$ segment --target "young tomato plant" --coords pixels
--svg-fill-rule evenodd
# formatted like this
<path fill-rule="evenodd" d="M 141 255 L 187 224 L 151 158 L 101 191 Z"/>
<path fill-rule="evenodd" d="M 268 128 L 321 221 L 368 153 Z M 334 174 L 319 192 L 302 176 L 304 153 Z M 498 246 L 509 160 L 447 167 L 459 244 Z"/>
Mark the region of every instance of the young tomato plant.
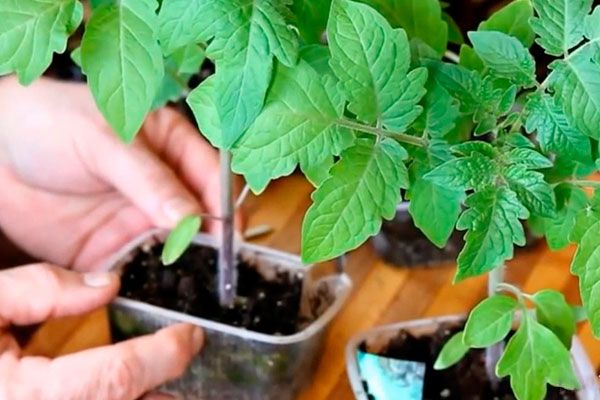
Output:
<path fill-rule="evenodd" d="M 316 188 L 302 227 L 302 258 L 309 263 L 337 257 L 361 245 L 380 229 L 382 219 L 392 219 L 404 188 L 414 222 L 435 245 L 444 247 L 454 229 L 465 230 L 465 244 L 457 260 L 456 281 L 490 273 L 490 296 L 472 311 L 464 330 L 451 339 L 441 353 L 435 367 L 444 368 L 456 363 L 469 348 L 488 348 L 489 375 L 509 376 L 516 396 L 522 400 L 543 399 L 547 383 L 575 390 L 579 385 L 571 367 L 569 349 L 576 322 L 575 312 L 561 294 L 547 289 L 530 295 L 503 281 L 502 266 L 513 257 L 514 245 L 525 245 L 524 223 L 545 236 L 551 249 L 578 244 L 571 271 L 579 277 L 583 305 L 596 337 L 600 335 L 600 192 L 590 198 L 584 188 L 600 185 L 582 178 L 597 170 L 600 129 L 600 8 L 592 9 L 592 0 L 514 0 L 483 23 L 465 39 L 437 0 L 228 0 L 163 0 L 160 5 L 156 0 L 92 0 L 80 47 L 71 54 L 81 66 L 100 111 L 121 139 L 131 142 L 149 110 L 185 96 L 205 137 L 221 151 L 224 225 L 220 263 L 222 302 L 227 304 L 235 293 L 230 169 L 244 176 L 251 190 L 260 194 L 271 181 L 300 169 Z M 30 83 L 46 69 L 54 52 L 64 52 L 69 35 L 81 24 L 84 9 L 78 0 L 11 0 L 0 3 L 0 74 L 15 72 L 23 84 Z M 199 219 L 188 216 L 172 234 L 163 258 L 168 262 L 177 257 L 199 227 Z M 216 72 L 190 91 L 187 83 L 207 57 L 216 65 Z M 548 64 L 536 61 L 529 50 L 533 46 L 554 60 Z M 449 41 L 461 47 L 458 55 L 447 50 Z M 503 348 L 502 344 L 513 327 L 516 331 Z"/>

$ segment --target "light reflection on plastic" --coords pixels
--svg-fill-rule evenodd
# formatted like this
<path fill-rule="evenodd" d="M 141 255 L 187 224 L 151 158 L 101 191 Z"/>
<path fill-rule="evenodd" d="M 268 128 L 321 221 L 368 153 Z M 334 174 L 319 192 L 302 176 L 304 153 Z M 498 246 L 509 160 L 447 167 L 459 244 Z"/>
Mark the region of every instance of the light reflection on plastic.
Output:
<path fill-rule="evenodd" d="M 369 398 L 373 398 L 376 400 L 422 400 L 424 383 L 425 367 L 424 363 L 387 358 L 374 354 L 357 351 L 357 359 L 360 373 L 362 380 L 367 382 Z"/>

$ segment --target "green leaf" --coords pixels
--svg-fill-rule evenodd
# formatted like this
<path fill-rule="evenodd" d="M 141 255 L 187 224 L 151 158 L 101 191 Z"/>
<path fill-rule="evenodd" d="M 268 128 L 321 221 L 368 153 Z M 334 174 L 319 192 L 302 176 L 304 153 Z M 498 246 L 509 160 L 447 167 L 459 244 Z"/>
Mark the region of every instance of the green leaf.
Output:
<path fill-rule="evenodd" d="M 334 156 L 329 156 L 324 159 L 321 163 L 317 164 L 312 164 L 307 167 L 303 172 L 305 176 L 314 187 L 318 187 L 330 176 L 329 172 L 331 168 L 334 164 Z"/>
<path fill-rule="evenodd" d="M 209 77 L 190 93 L 187 99 L 187 102 L 193 112 L 201 133 L 206 137 L 213 146 L 218 148 L 222 148 L 222 137 L 221 124 L 215 99 L 216 93 L 215 75 Z"/>
<path fill-rule="evenodd" d="M 574 160 L 589 160 L 591 156 L 591 146 L 589 138 L 573 127 L 569 122 L 560 106 L 556 104 L 550 96 L 537 93 L 528 97 L 526 105 L 527 120 L 525 125 L 528 133 L 536 132 L 536 136 L 543 151 L 558 153 Z"/>
<path fill-rule="evenodd" d="M 459 58 L 459 65 L 473 71 L 477 71 L 483 73 L 485 69 L 485 66 L 483 62 L 479 57 L 473 48 L 468 45 L 464 44 L 460 47 Z"/>
<path fill-rule="evenodd" d="M 474 153 L 478 153 L 482 155 L 491 159 L 494 159 L 498 154 L 495 148 L 490 144 L 486 142 L 475 140 L 465 142 L 454 145 L 451 149 L 454 154 L 461 156 L 470 156 Z"/>
<path fill-rule="evenodd" d="M 244 133 L 248 127 L 252 124 L 262 109 L 269 84 L 271 79 L 272 66 L 272 60 L 256 52 L 254 47 L 250 46 L 242 57 L 230 60 L 216 62 L 216 73 L 215 78 L 216 92 L 220 94 L 215 99 L 221 122 L 222 138 L 222 145 L 224 149 L 230 149 Z"/>
<path fill-rule="evenodd" d="M 461 111 L 468 113 L 472 113 L 480 106 L 481 102 L 478 95 L 481 85 L 481 80 L 479 76 L 475 71 L 471 71 L 463 67 L 457 65 L 439 62 L 432 62 L 427 65 L 430 69 L 430 73 L 434 79 L 448 91 L 451 95 L 459 100 Z"/>
<path fill-rule="evenodd" d="M 400 200 L 400 188 L 408 187 L 408 176 L 406 168 L 402 161 L 407 158 L 407 152 L 393 139 L 384 139 L 376 143 L 370 139 L 359 139 L 354 146 L 344 151 L 339 162 L 331 169 L 330 176 L 312 195 L 314 203 L 309 209 L 304 220 L 302 230 L 302 259 L 307 263 L 333 258 L 357 247 L 369 237 L 378 232 L 381 226 L 381 218 L 390 219 L 395 215 L 396 206 Z"/>
<path fill-rule="evenodd" d="M 115 0 L 90 0 L 89 2 L 91 6 L 92 10 L 93 10 L 103 5 L 111 4 Z"/>
<path fill-rule="evenodd" d="M 488 347 L 504 339 L 511 330 L 513 319 L 518 303 L 514 298 L 504 295 L 495 295 L 484 300 L 475 307 L 471 312 L 465 326 L 463 343 L 468 347 L 481 348 Z"/>
<path fill-rule="evenodd" d="M 579 277 L 579 284 L 581 297 L 589 319 L 593 332 L 596 337 L 600 337 L 600 234 L 600 222 L 596 222 L 587 231 L 582 238 L 579 245 L 571 266 L 571 272 Z"/>
<path fill-rule="evenodd" d="M 182 219 L 170 233 L 166 240 L 165 244 L 162 251 L 161 260 L 164 265 L 169 265 L 174 263 L 185 251 L 191 243 L 196 234 L 197 234 L 201 224 L 201 220 L 199 216 L 191 215 Z"/>
<path fill-rule="evenodd" d="M 583 21 L 586 16 L 591 10 L 592 0 L 532 0 L 537 16 L 531 20 L 531 26 L 535 32 L 540 37 L 535 41 L 542 46 L 549 55 L 559 56 L 565 54 L 573 47 L 580 43 L 583 38 Z"/>
<path fill-rule="evenodd" d="M 458 270 L 455 278 L 455 282 L 487 272 L 501 265 L 508 259 L 512 259 L 514 251 L 513 243 L 522 246 L 526 243 L 522 223 L 518 220 L 528 218 L 529 212 L 519 201 L 516 194 L 512 191 L 504 187 L 490 187 L 468 197 L 465 204 L 468 208 L 460 217 L 457 224 L 457 229 L 468 230 L 465 236 L 465 244 L 458 258 Z"/>
<path fill-rule="evenodd" d="M 407 75 L 410 63 L 410 50 L 408 40 L 403 30 L 393 30 L 385 19 L 369 6 L 345 0 L 335 0 L 332 5 L 327 31 L 331 55 L 331 67 L 338 78 L 349 103 L 348 108 L 363 121 L 370 123 L 381 121 L 385 127 L 403 132 L 418 116 L 422 110 L 418 103 L 425 93 L 424 85 L 427 79 L 427 71 L 423 68 L 416 69 Z"/>
<path fill-rule="evenodd" d="M 344 103 L 340 96 L 335 96 L 335 82 L 328 76 L 321 78 L 307 63 L 301 60 L 294 69 L 279 66 L 264 109 L 255 122 L 233 149 L 232 170 L 245 175 L 250 186 L 256 193 L 263 191 L 270 180 L 292 173 L 299 165 L 304 172 L 313 170 L 315 165 L 320 165 L 352 144 L 354 137 L 353 132 L 336 124 L 343 117 Z"/>
<path fill-rule="evenodd" d="M 511 2 L 496 12 L 487 20 L 481 23 L 478 28 L 479 31 L 497 31 L 505 33 L 518 39 L 522 44 L 528 48 L 533 44 L 535 35 L 529 23 L 530 20 L 533 16 L 533 8 L 529 0 L 516 0 Z"/>
<path fill-rule="evenodd" d="M 441 6 L 438 0 L 360 0 L 370 5 L 374 8 L 386 18 L 394 28 L 400 27 L 403 28 L 411 39 L 416 38 L 420 39 L 437 52 L 441 56 L 446 51 L 448 39 L 448 27 L 442 16 Z"/>
<path fill-rule="evenodd" d="M 73 50 L 72 51 L 70 55 L 71 59 L 77 66 L 81 68 L 81 47 L 78 47 Z"/>
<path fill-rule="evenodd" d="M 527 48 L 531 47 L 534 41 L 535 35 L 528 21 L 533 17 L 533 8 L 529 0 L 516 0 L 509 3 L 505 6 L 491 15 L 489 19 L 479 24 L 478 31 L 496 31 L 501 32 L 516 38 Z M 483 62 L 471 47 L 467 45 L 462 45 L 460 49 L 460 65 L 472 70 L 483 72 L 485 67 Z"/>
<path fill-rule="evenodd" d="M 579 276 L 579 289 L 583 303 L 587 313 L 595 338 L 600 338 L 600 248 L 596 248 L 586 263 L 585 268 Z"/>
<path fill-rule="evenodd" d="M 307 43 L 321 43 L 324 32 L 325 32 L 331 4 L 332 0 L 321 0 L 317 1 L 313 0 L 293 0 L 292 11 L 296 17 L 295 22 L 302 38 Z"/>
<path fill-rule="evenodd" d="M 552 87 L 555 91 L 560 103 L 572 126 L 588 136 L 596 139 L 600 139 L 600 130 L 597 129 L 600 124 L 600 66 L 592 61 L 579 58 L 576 58 L 567 62 L 562 62 L 555 64 L 554 69 L 550 78 Z"/>
<path fill-rule="evenodd" d="M 19 80 L 22 84 L 29 84 L 40 76 L 50 64 L 52 60 L 53 53 L 60 53 L 65 52 L 68 35 L 81 23 L 83 6 L 76 0 L 3 0 L 0 4 L 0 64 L 0 75 L 16 72 Z"/>
<path fill-rule="evenodd" d="M 497 375 L 501 378 L 509 375 L 512 389 L 518 399 L 527 400 L 544 400 L 546 393 L 546 383 L 572 390 L 579 388 L 579 384 L 573 370 L 570 354 L 557 337 L 548 329 L 530 317 L 525 317 L 516 333 L 510 340 L 496 368 Z"/>
<path fill-rule="evenodd" d="M 413 128 L 418 132 L 423 132 L 432 138 L 442 138 L 455 127 L 455 122 L 460 115 L 457 101 L 449 94 L 447 90 L 433 79 L 429 79 L 426 85 L 427 91 L 422 104 L 424 110 L 414 123 Z"/>
<path fill-rule="evenodd" d="M 493 183 L 496 172 L 496 167 L 492 160 L 478 153 L 474 153 L 467 157 L 457 158 L 446 162 L 425 175 L 424 178 L 444 187 L 452 187 L 458 190 L 466 190 L 478 188 L 483 188 Z"/>
<path fill-rule="evenodd" d="M 556 215 L 556 205 L 553 188 L 544 179 L 544 175 L 538 172 L 528 170 L 525 166 L 516 164 L 506 168 L 504 172 L 504 176 L 509 185 L 510 189 L 516 193 L 519 200 L 531 213 L 544 217 L 552 217 Z"/>
<path fill-rule="evenodd" d="M 456 44 L 461 46 L 464 42 L 464 38 L 461 29 L 458 25 L 448 13 L 442 13 L 442 19 L 447 23 L 448 29 L 448 42 Z"/>
<path fill-rule="evenodd" d="M 457 220 L 461 212 L 461 206 L 465 196 L 465 192 L 450 186 L 442 186 L 422 177 L 433 168 L 451 157 L 447 144 L 439 141 L 432 141 L 427 151 L 426 156 L 413 162 L 410 171 L 411 183 L 408 195 L 410 199 L 409 211 L 414 223 L 427 237 L 432 243 L 441 248 L 445 246 L 454 229 Z"/>
<path fill-rule="evenodd" d="M 555 189 L 555 195 L 557 206 L 557 215 L 553 218 L 545 218 L 544 223 L 545 233 L 548 245 L 551 250 L 558 250 L 563 248 L 569 244 L 569 236 L 575 225 L 577 213 L 584 208 L 587 202 L 587 198 L 583 190 L 575 186 L 567 184 L 560 184 Z"/>
<path fill-rule="evenodd" d="M 81 54 L 83 72 L 87 75 L 89 86 L 98 106 L 110 125 L 124 141 L 131 142 L 140 128 L 151 107 L 164 73 L 164 67 L 160 48 L 156 39 L 155 28 L 157 24 L 155 12 L 158 4 L 155 0 L 123 0 L 115 4 L 103 5 L 93 11 L 82 39 Z"/>
<path fill-rule="evenodd" d="M 567 349 L 571 349 L 571 342 L 576 330 L 576 326 L 575 315 L 571 306 L 567 303 L 563 294 L 553 290 L 548 289 L 537 292 L 532 296 L 536 306 L 536 316 L 538 321 L 553 332 L 561 341 Z"/>
<path fill-rule="evenodd" d="M 219 8 L 224 7 L 220 5 L 221 1 L 201 0 L 162 0 L 162 4 L 158 16 L 158 36 L 165 55 L 169 55 L 173 52 L 182 47 L 208 41 L 211 37 L 211 31 L 217 29 L 223 25 L 225 16 L 221 14 Z"/>
<path fill-rule="evenodd" d="M 444 346 L 438 356 L 435 362 L 434 366 L 434 370 L 441 370 L 446 369 L 454 365 L 460 361 L 468 351 L 469 347 L 463 344 L 463 333 L 462 331 L 453 335 Z"/>
<path fill-rule="evenodd" d="M 152 108 L 155 109 L 163 106 L 170 101 L 174 102 L 185 96 L 189 91 L 188 82 L 192 74 L 197 73 L 205 58 L 204 50 L 199 45 L 189 45 L 177 50 L 164 60 L 165 70 L 161 85 L 154 99 Z"/>
<path fill-rule="evenodd" d="M 509 151 L 507 155 L 507 159 L 511 164 L 515 164 L 520 165 L 528 169 L 542 169 L 549 168 L 553 166 L 552 162 L 547 158 L 541 154 L 534 150 L 529 148 L 516 148 Z"/>
<path fill-rule="evenodd" d="M 231 0 L 233 1 L 213 2 L 215 11 L 202 18 L 214 21 L 208 29 L 209 36 L 215 36 L 207 49 L 207 55 L 216 61 L 217 89 L 219 95 L 216 100 L 222 125 L 223 139 L 223 146 L 228 149 L 239 139 L 261 111 L 271 77 L 273 55 L 287 67 L 296 64 L 298 53 L 298 39 L 296 31 L 283 17 L 290 13 L 286 3 L 279 0 Z"/>
<path fill-rule="evenodd" d="M 479 31 L 477 32 L 469 32 L 469 37 L 477 54 L 496 76 L 507 79 L 519 85 L 530 86 L 535 83 L 535 63 L 532 57 L 520 41 L 513 37 L 503 33 L 494 31 Z"/>
<path fill-rule="evenodd" d="M 195 44 L 191 44 L 175 50 L 170 57 L 174 62 L 177 67 L 177 73 L 182 74 L 191 74 L 198 73 L 206 57 L 205 51 L 203 47 Z"/>
<path fill-rule="evenodd" d="M 330 74 L 333 75 L 329 62 L 331 57 L 328 46 L 320 45 L 312 44 L 314 45 L 310 45 L 304 46 L 300 49 L 299 58 L 305 61 L 320 75 Z"/>
<path fill-rule="evenodd" d="M 596 190 L 592 199 L 576 214 L 574 226 L 569 235 L 569 241 L 575 243 L 579 243 L 588 229 L 598 221 L 600 220 L 600 190 Z"/>
<path fill-rule="evenodd" d="M 501 139 L 501 142 L 511 147 L 520 148 L 527 148 L 531 149 L 535 148 L 535 146 L 530 139 L 526 137 L 520 133 L 515 132 L 504 135 Z"/>
<path fill-rule="evenodd" d="M 573 312 L 575 319 L 577 323 L 586 321 L 587 319 L 587 313 L 584 307 L 580 306 L 572 306 L 571 308 Z"/>
<path fill-rule="evenodd" d="M 584 26 L 584 31 L 585 37 L 591 40 L 596 40 L 600 39 L 600 6 L 596 6 L 592 14 L 588 15 L 585 19 Z"/>

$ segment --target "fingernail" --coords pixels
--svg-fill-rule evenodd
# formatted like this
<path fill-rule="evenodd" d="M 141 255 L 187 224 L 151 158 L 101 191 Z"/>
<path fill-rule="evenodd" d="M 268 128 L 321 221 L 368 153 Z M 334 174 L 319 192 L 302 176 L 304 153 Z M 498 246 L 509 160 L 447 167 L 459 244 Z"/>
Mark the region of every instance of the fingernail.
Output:
<path fill-rule="evenodd" d="M 197 327 L 195 327 L 192 334 L 192 340 L 194 348 L 194 353 L 195 353 L 199 352 L 203 344 L 204 340 L 204 334 L 201 328 Z"/>
<path fill-rule="evenodd" d="M 83 280 L 84 284 L 90 287 L 97 288 L 104 287 L 110 285 L 111 281 L 112 281 L 111 276 L 112 274 L 108 272 L 94 272 L 88 273 L 83 274 Z"/>
<path fill-rule="evenodd" d="M 188 215 L 194 212 L 195 206 L 184 198 L 176 198 L 168 201 L 164 204 L 163 209 L 164 214 L 169 221 L 174 226 L 183 218 Z"/>

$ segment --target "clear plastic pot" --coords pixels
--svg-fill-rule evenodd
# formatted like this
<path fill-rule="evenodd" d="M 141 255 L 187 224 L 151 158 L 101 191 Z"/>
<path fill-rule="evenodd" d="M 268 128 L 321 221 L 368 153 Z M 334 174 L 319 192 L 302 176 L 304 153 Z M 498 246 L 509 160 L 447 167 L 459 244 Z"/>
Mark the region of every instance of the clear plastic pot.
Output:
<path fill-rule="evenodd" d="M 359 371 L 356 355 L 358 348 L 364 343 L 368 351 L 379 351 L 385 348 L 390 341 L 395 338 L 400 330 L 405 330 L 416 336 L 430 335 L 436 332 L 442 324 L 464 323 L 465 315 L 448 316 L 408 321 L 377 327 L 360 333 L 352 338 L 346 346 L 346 368 L 351 387 L 357 400 L 367 400 L 367 395 L 364 390 Z M 582 386 L 581 390 L 577 392 L 579 400 L 600 400 L 600 387 L 593 367 L 578 338 L 576 337 L 572 341 L 571 353 L 575 372 Z"/>
<path fill-rule="evenodd" d="M 164 390 L 178 395 L 187 400 L 208 399 L 264 400 L 273 399 L 281 400 L 294 398 L 298 391 L 310 380 L 319 358 L 326 328 L 335 315 L 339 312 L 350 291 L 352 281 L 344 274 L 323 275 L 316 266 L 304 266 L 298 257 L 263 247 L 243 243 L 238 246 L 240 255 L 247 260 L 252 260 L 264 276 L 269 277 L 279 271 L 287 271 L 291 274 L 303 274 L 303 292 L 300 312 L 312 321 L 298 333 L 287 336 L 277 336 L 258 333 L 169 310 L 141 302 L 119 297 L 108 307 L 113 336 L 122 338 L 133 337 L 152 332 L 174 323 L 185 322 L 200 326 L 204 329 L 206 341 L 203 350 L 194 360 L 184 376 L 165 385 Z M 136 248 L 162 240 L 166 234 L 153 231 L 138 237 L 114 256 L 106 268 L 119 271 L 131 258 Z M 193 240 L 196 244 L 217 247 L 209 235 L 200 234 Z"/>

